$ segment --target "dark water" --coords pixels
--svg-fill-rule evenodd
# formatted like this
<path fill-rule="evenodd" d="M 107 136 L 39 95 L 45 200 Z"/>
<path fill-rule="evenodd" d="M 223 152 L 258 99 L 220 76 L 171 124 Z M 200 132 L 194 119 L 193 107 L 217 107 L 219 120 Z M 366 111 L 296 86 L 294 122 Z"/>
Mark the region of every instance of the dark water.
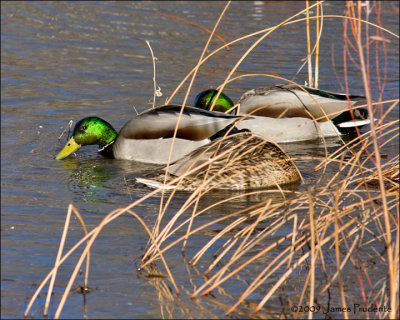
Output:
<path fill-rule="evenodd" d="M 104 159 L 96 153 L 96 146 L 83 148 L 76 156 L 63 161 L 55 161 L 54 157 L 66 141 L 58 139 L 70 120 L 76 121 L 88 115 L 101 116 L 119 128 L 138 111 L 151 107 L 153 92 L 153 67 L 150 53 L 145 41 L 149 41 L 156 57 L 156 80 L 163 94 L 156 102 L 162 104 L 189 71 L 195 66 L 209 34 L 195 26 L 159 14 L 167 14 L 183 17 L 211 30 L 225 4 L 221 2 L 58 2 L 1 2 L 1 11 L 1 293 L 3 318 L 20 318 L 38 285 L 53 266 L 68 206 L 71 202 L 83 216 L 89 229 L 97 225 L 106 214 L 145 195 L 149 190 L 141 187 L 126 189 L 123 175 L 138 174 L 149 167 L 137 163 Z M 122 216 L 104 229 L 93 248 L 89 285 L 94 290 L 85 298 L 79 294 L 71 294 L 61 315 L 65 318 L 82 318 L 86 314 L 91 318 L 223 317 L 225 309 L 205 300 L 189 300 L 186 295 L 173 302 L 160 298 L 153 282 L 137 277 L 134 261 L 143 254 L 148 238 L 142 227 L 132 217 Z M 306 51 L 305 24 L 298 22 L 273 33 L 256 48 L 243 62 L 235 75 L 250 73 L 268 73 L 291 79 L 303 61 Z M 303 1 L 283 3 L 265 1 L 241 2 L 232 2 L 217 32 L 227 41 L 275 25 L 305 7 Z M 338 77 L 343 81 L 342 22 L 336 19 L 325 19 L 320 59 L 320 87 L 334 91 L 341 91 L 332 66 L 332 52 Z M 250 39 L 233 46 L 230 51 L 224 50 L 210 60 L 199 72 L 189 97 L 190 102 L 200 90 L 219 85 L 254 40 Z M 383 99 L 397 99 L 399 87 L 398 39 L 387 34 L 387 80 Z M 248 89 L 282 82 L 267 77 L 251 77 L 234 82 L 225 90 L 235 100 Z M 394 33 L 399 34 L 398 2 L 383 2 L 382 7 L 382 24 Z M 285 146 L 290 155 L 324 157 L 324 145 L 313 142 Z M 158 212 L 159 196 L 136 206 L 135 211 L 151 227 Z M 58 302 L 77 259 L 76 255 L 61 270 L 54 291 L 54 299 Z M 303 191 L 320 177 L 313 172 L 315 161 L 300 161 L 299 166 L 307 184 L 296 186 Z M 350 63 L 348 70 L 348 82 L 353 94 L 364 94 L 359 70 Z M 184 278 L 185 266 L 178 248 L 167 257 L 173 273 Z M 71 246 L 84 235 L 76 218 L 68 235 L 67 248 Z M 324 5 L 324 14 L 344 14 L 344 2 L 329 2 Z M 41 318 L 46 294 L 41 294 L 30 313 L 35 318 Z M 371 80 L 374 99 L 378 94 L 376 68 L 372 65 Z M 170 209 L 171 213 L 182 204 L 188 194 L 178 194 Z M 232 210 L 253 203 L 258 199 L 244 199 L 232 204 Z M 392 156 L 398 153 L 397 139 L 383 150 Z M 301 84 L 308 79 L 305 67 L 294 80 Z M 214 202 L 224 194 L 214 194 L 205 199 L 203 205 Z M 186 90 L 181 90 L 172 101 L 180 104 Z M 388 116 L 387 121 L 398 118 L 398 107 Z M 211 42 L 211 50 L 219 47 L 222 43 L 217 38 Z M 197 251 L 196 241 L 186 254 Z M 50 315 L 54 315 L 56 305 L 56 301 L 50 307 Z M 333 141 L 329 150 L 334 150 L 338 145 Z M 226 214 L 221 208 L 215 215 Z M 210 237 L 206 232 L 198 237 Z"/>

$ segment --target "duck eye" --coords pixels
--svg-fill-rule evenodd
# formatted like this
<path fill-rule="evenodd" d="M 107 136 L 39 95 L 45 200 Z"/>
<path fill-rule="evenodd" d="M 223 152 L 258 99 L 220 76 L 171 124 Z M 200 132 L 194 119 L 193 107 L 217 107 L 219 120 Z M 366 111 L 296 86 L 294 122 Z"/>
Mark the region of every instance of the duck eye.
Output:
<path fill-rule="evenodd" d="M 82 133 L 83 132 L 87 130 L 88 126 L 87 125 L 83 125 L 81 128 Z"/>

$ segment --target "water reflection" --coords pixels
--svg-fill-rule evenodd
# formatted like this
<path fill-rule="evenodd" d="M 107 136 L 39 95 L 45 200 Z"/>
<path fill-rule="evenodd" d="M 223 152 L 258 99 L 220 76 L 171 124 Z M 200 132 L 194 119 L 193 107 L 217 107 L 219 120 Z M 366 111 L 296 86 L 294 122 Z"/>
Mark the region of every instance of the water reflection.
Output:
<path fill-rule="evenodd" d="M 95 191 L 101 190 L 106 188 L 105 182 L 107 182 L 112 176 L 112 167 L 98 167 L 98 166 L 86 163 L 81 163 L 78 161 L 65 161 L 67 162 L 64 166 L 69 172 L 70 176 L 68 184 L 68 188 L 71 192 L 79 194 L 82 196 L 83 201 L 98 202 L 103 202 L 105 199 Z"/>
<path fill-rule="evenodd" d="M 84 201 L 106 203 L 115 203 L 115 195 L 126 198 L 124 202 L 128 201 L 135 189 L 130 185 L 126 183 L 125 176 L 135 177 L 140 175 L 141 173 L 152 169 L 154 165 L 131 161 L 122 160 L 106 159 L 96 154 L 92 160 L 90 150 L 89 154 L 85 154 L 73 156 L 58 162 L 68 175 L 68 190 L 77 195 Z M 148 191 L 145 187 L 141 194 Z"/>

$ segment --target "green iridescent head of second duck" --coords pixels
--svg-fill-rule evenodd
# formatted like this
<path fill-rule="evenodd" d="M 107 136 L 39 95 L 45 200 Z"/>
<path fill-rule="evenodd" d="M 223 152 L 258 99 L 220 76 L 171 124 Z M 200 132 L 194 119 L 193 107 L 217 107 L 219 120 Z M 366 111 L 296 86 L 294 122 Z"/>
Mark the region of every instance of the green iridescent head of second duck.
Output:
<path fill-rule="evenodd" d="M 236 114 L 236 109 L 232 109 L 234 105 L 234 103 L 227 95 L 222 92 L 218 95 L 218 90 L 213 89 L 209 89 L 199 93 L 196 97 L 194 101 L 194 107 L 201 108 L 201 109 L 210 110 L 214 102 L 215 103 L 212 109 L 214 111 L 226 112 Z"/>
<path fill-rule="evenodd" d="M 107 156 L 107 151 L 113 142 L 116 138 L 118 134 L 111 124 L 104 120 L 100 118 L 92 116 L 84 118 L 76 123 L 71 137 L 65 146 L 58 154 L 56 157 L 57 160 L 61 160 L 65 158 L 71 154 L 75 152 L 80 148 L 85 145 L 99 145 L 99 152 L 106 156 Z"/>

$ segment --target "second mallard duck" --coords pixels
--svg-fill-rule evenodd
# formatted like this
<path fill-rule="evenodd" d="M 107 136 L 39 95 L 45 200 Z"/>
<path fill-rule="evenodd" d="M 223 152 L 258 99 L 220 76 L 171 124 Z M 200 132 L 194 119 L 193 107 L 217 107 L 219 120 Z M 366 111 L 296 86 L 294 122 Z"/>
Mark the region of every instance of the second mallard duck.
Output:
<path fill-rule="evenodd" d="M 277 85 L 269 87 L 253 89 L 243 94 L 238 103 L 240 115 L 251 114 L 253 119 L 245 122 L 239 122 L 236 126 L 240 129 L 246 128 L 264 135 L 276 142 L 291 142 L 316 139 L 322 137 L 337 136 L 369 123 L 367 109 L 354 109 L 350 113 L 348 104 L 352 105 L 365 98 L 361 96 L 340 94 L 296 85 Z M 197 94 L 194 106 L 209 110 L 214 102 L 213 110 L 226 112 L 235 105 L 232 100 L 222 92 L 217 98 L 218 90 L 210 89 Z M 232 111 L 236 113 L 236 109 Z"/>

